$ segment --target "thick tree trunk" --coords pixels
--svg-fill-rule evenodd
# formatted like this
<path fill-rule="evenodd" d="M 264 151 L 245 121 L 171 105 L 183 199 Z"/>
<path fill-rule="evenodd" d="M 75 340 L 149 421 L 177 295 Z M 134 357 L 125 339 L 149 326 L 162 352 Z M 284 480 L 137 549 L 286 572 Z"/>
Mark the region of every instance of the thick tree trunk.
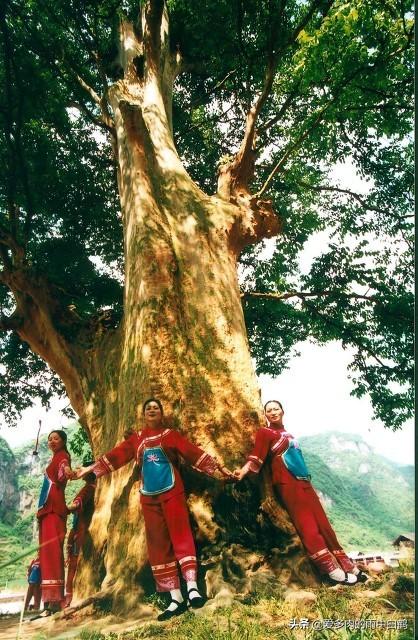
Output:
<path fill-rule="evenodd" d="M 279 233 L 279 222 L 268 203 L 253 200 L 246 184 L 251 169 L 244 149 L 233 165 L 222 173 L 218 196 L 208 196 L 193 182 L 180 161 L 172 137 L 171 94 L 178 63 L 169 51 L 166 12 L 162 0 L 145 2 L 141 38 L 130 24 L 121 27 L 121 60 L 125 77 L 111 87 L 108 98 L 114 117 L 119 189 L 124 230 L 125 264 L 124 320 L 118 329 L 104 333 L 100 326 L 88 335 L 88 345 L 67 343 L 59 330 L 56 311 L 43 299 L 43 287 L 21 283 L 11 274 L 11 286 L 26 318 L 18 333 L 58 372 L 87 432 L 96 457 L 114 446 L 128 428 L 141 428 L 140 409 L 146 397 L 159 397 L 164 405 L 169 423 L 231 468 L 243 464 L 261 417 L 260 395 L 249 351 L 237 277 L 236 259 L 245 245 Z M 185 469 L 185 477 L 200 559 L 204 563 L 208 595 L 214 595 L 228 583 L 230 590 L 248 591 L 280 574 L 285 581 L 296 579 L 301 566 L 289 559 L 300 551 L 293 530 L 273 501 L 268 477 L 260 485 L 246 481 L 236 488 Z M 125 610 L 136 604 L 141 593 L 153 591 L 138 496 L 138 477 L 132 464 L 98 481 L 95 511 L 76 582 L 77 594 L 83 598 L 104 590 Z M 258 511 L 261 499 L 265 510 Z"/>
<path fill-rule="evenodd" d="M 96 375 L 96 385 L 86 409 L 85 420 L 96 456 L 120 441 L 126 428 L 141 428 L 140 411 L 143 401 L 150 396 L 162 399 L 169 423 L 231 468 L 242 464 L 261 419 L 260 395 L 250 356 L 238 284 L 236 262 L 240 251 L 245 245 L 278 232 L 278 219 L 261 203 L 254 203 L 244 190 L 230 198 L 205 195 L 190 178 L 177 155 L 171 132 L 170 105 L 174 62 L 169 60 L 163 37 L 159 50 L 154 37 L 156 16 L 145 15 L 144 40 L 132 49 L 133 28 L 124 27 L 122 34 L 129 33 L 130 45 L 124 49 L 125 77 L 109 90 L 117 137 L 119 184 L 125 239 L 125 275 L 124 320 L 120 331 L 92 358 L 90 380 Z M 266 478 L 261 492 L 249 482 L 237 490 L 185 470 L 186 484 L 192 494 L 189 501 L 201 560 L 206 564 L 207 589 L 211 596 L 222 588 L 227 574 L 230 589 L 243 591 L 256 587 L 251 574 L 274 575 L 265 561 L 265 553 L 281 555 L 279 530 L 270 523 L 281 516 L 272 500 L 270 483 Z M 87 596 L 98 589 L 108 589 L 125 609 L 135 604 L 141 591 L 154 590 L 147 561 L 143 524 L 138 503 L 138 480 L 132 465 L 99 482 L 96 508 L 91 527 L 91 540 L 78 576 L 79 595 Z M 146 51 L 144 77 L 139 78 L 133 63 L 134 56 Z M 294 536 L 293 528 L 281 521 L 282 541 L 286 540 L 286 550 Z M 276 559 L 272 564 L 288 581 L 295 572 Z M 255 519 L 261 496 L 265 498 L 265 515 Z M 252 561 L 248 562 L 248 549 L 253 549 Z M 159 32 L 164 34 L 164 14 Z"/>

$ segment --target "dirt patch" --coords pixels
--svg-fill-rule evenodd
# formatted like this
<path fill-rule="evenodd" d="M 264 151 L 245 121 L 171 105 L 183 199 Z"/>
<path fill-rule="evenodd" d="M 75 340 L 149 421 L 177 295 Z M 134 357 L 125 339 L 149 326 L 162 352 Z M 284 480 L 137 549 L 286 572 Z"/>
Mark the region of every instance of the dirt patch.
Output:
<path fill-rule="evenodd" d="M 126 632 L 136 629 L 144 624 L 156 619 L 156 611 L 151 606 L 144 606 L 138 613 L 129 620 L 110 616 L 98 618 L 91 606 L 65 619 L 62 614 L 30 621 L 29 617 L 25 618 L 21 627 L 20 640 L 67 640 L 78 638 L 82 630 L 95 631 L 100 631 L 105 634 L 112 632 L 117 633 Z M 19 626 L 19 615 L 0 616 L 0 640 L 16 640 Z"/>

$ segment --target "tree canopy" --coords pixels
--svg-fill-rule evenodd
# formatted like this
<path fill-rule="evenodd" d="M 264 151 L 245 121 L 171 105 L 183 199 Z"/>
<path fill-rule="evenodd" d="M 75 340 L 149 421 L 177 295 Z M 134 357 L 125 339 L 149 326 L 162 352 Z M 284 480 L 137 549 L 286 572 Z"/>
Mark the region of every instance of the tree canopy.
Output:
<path fill-rule="evenodd" d="M 310 339 L 322 344 L 335 339 L 355 352 L 350 371 L 355 396 L 369 394 L 376 416 L 396 430 L 412 413 L 412 182 L 412 3 L 401 0 L 203 0 L 197 4 L 180 0 L 168 0 L 171 46 L 182 64 L 173 93 L 173 132 L 178 151 L 189 174 L 206 193 L 216 193 L 226 166 L 230 168 L 239 153 L 245 152 L 252 195 L 271 200 L 282 229 L 268 258 L 263 243 L 244 250 L 240 259 L 242 298 L 250 345 L 258 373 L 280 374 L 299 342 Z M 0 98 L 1 172 L 0 181 L 0 247 L 1 361 L 0 398 L 3 413 L 11 421 L 38 396 L 47 404 L 53 393 L 64 393 L 58 377 L 14 333 L 19 321 L 12 281 L 18 272 L 52 292 L 62 333 L 76 330 L 65 319 L 68 312 L 78 319 L 79 341 L 87 340 L 89 326 L 115 327 L 123 315 L 123 236 L 117 185 L 112 114 L 107 99 L 108 88 L 121 74 L 117 27 L 126 16 L 139 31 L 139 2 L 131 0 L 91 0 L 82 3 L 65 0 L 4 0 L 0 9 L 0 77 L 4 90 Z M 339 184 L 334 167 L 348 162 L 368 186 L 363 192 Z M 300 270 L 299 259 L 308 242 L 320 232 L 324 240 L 308 271 Z M 142 63 L 140 51 L 134 60 L 139 70 Z"/>

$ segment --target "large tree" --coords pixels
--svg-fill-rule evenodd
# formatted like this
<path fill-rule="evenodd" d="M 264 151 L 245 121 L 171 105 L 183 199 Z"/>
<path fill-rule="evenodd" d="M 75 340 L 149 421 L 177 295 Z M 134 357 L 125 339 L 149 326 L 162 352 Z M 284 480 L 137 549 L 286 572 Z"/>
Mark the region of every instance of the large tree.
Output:
<path fill-rule="evenodd" d="M 113 446 L 136 421 L 138 408 L 146 397 L 159 396 L 176 426 L 231 467 L 242 461 L 261 418 L 256 373 L 280 373 L 300 340 L 339 340 L 355 354 L 351 364 L 354 394 L 370 396 L 377 417 L 396 430 L 411 413 L 411 111 L 412 25 L 409 0 L 209 0 L 195 3 L 178 0 L 93 0 L 88 1 L 4 0 L 0 10 L 2 170 L 0 192 L 2 374 L 0 394 L 4 411 L 12 420 L 39 395 L 46 404 L 53 393 L 65 391 L 96 456 Z M 270 508 L 268 477 L 263 482 L 264 516 L 254 519 L 257 499 L 252 488 L 225 489 L 192 474 L 188 483 L 194 494 L 191 505 L 202 557 L 211 560 L 212 571 L 242 586 L 243 572 L 233 561 L 250 549 L 265 550 L 289 533 L 279 511 Z M 148 584 L 143 533 L 137 510 L 137 480 L 131 466 L 100 482 L 84 577 L 89 594 L 100 588 L 126 596 L 134 583 Z M 338 184 L 334 168 L 347 160 L 369 186 L 361 192 Z M 308 240 L 322 230 L 325 239 L 309 270 L 300 272 L 299 257 Z M 261 240 L 277 237 L 268 259 Z M 284 565 L 287 553 L 282 549 L 283 563 L 270 554 L 272 568 Z"/>

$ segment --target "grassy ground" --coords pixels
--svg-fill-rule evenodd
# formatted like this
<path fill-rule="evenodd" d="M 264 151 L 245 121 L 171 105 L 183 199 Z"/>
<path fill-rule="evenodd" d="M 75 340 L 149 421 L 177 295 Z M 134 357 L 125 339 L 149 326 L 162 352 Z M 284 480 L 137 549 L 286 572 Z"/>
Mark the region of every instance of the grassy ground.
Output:
<path fill-rule="evenodd" d="M 243 602 L 235 602 L 230 606 L 215 608 L 215 602 L 210 600 L 204 608 L 196 612 L 189 612 L 166 623 L 155 622 L 154 613 L 150 610 L 151 617 L 134 622 L 112 616 L 100 617 L 98 612 L 83 617 L 55 623 L 47 628 L 35 630 L 26 625 L 24 637 L 39 640 L 50 638 L 57 640 L 138 640 L 158 638 L 169 640 L 376 640 L 411 640 L 415 637 L 413 625 L 413 568 L 410 564 L 380 575 L 357 587 L 322 587 L 297 593 L 313 600 L 303 602 L 286 599 L 287 592 L 279 591 L 268 597 L 254 593 Z M 380 623 L 385 628 L 377 628 Z M 0 640 L 4 637 L 0 631 Z"/>
<path fill-rule="evenodd" d="M 172 640 L 303 640 L 337 639 L 346 640 L 363 640 L 376 639 L 405 640 L 414 638 L 413 623 L 413 579 L 408 566 L 402 571 L 388 573 L 372 580 L 366 585 L 354 588 L 335 588 L 323 587 L 309 591 L 318 597 L 313 603 L 288 602 L 279 593 L 266 599 L 256 593 L 247 604 L 236 603 L 232 606 L 218 609 L 208 615 L 204 610 L 197 613 L 188 613 L 166 624 L 150 623 L 128 633 L 110 634 L 84 632 L 79 636 L 79 640 L 137 640 L 151 638 L 166 638 Z M 405 619 L 408 629 L 366 629 L 376 621 L 383 621 L 390 626 L 403 626 Z M 348 621 L 357 621 L 364 628 L 352 629 Z M 317 627 L 301 627 L 304 618 Z M 346 621 L 346 625 L 338 630 L 338 621 Z"/>

